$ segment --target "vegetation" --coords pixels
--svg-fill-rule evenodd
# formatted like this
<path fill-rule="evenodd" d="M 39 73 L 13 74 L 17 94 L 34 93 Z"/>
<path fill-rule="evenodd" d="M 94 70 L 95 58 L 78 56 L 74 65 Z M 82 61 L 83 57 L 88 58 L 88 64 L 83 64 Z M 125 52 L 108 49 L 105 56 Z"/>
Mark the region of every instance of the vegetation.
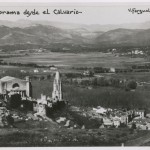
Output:
<path fill-rule="evenodd" d="M 132 89 L 135 90 L 137 86 L 137 85 L 136 81 L 132 81 L 134 80 L 130 81 L 127 83 L 127 87 L 128 89 Z"/>
<path fill-rule="evenodd" d="M 3 128 L 2 132 L 0 134 L 0 146 L 7 147 L 18 147 L 41 146 L 121 146 L 121 142 L 122 144 L 128 140 L 136 138 L 140 136 L 146 135 L 147 136 L 150 134 L 149 131 L 143 132 L 144 131 L 139 131 L 138 133 L 133 131 L 131 135 L 130 133 L 129 135 L 130 131 L 128 128 L 124 128 L 112 129 L 111 128 L 107 129 L 77 129 L 71 130 L 64 128 L 59 128 L 57 124 L 54 124 L 50 122 L 27 120 L 29 121 L 19 122 L 15 122 L 15 124 L 16 128 Z"/>
<path fill-rule="evenodd" d="M 99 106 L 114 108 L 133 108 L 131 109 L 138 108 L 147 108 L 147 110 L 150 106 L 150 102 L 149 99 L 150 95 L 149 90 L 141 91 L 138 89 L 135 91 L 134 92 L 126 91 L 123 89 L 116 88 L 110 87 L 98 87 L 90 90 L 86 88 L 74 85 L 64 84 L 63 85 L 62 89 L 63 91 L 63 98 L 73 105 L 84 107 L 88 106 L 91 107 L 95 107 L 101 105 Z M 33 97 L 36 98 L 40 98 L 40 94 L 42 93 L 48 96 L 51 96 L 53 82 L 44 80 L 42 81 L 32 81 L 33 89 Z"/>
<path fill-rule="evenodd" d="M 0 60 L 0 65 L 5 65 L 12 66 L 25 67 L 39 68 L 47 68 L 54 67 L 54 65 L 38 65 L 34 63 L 24 63 L 26 64 L 22 63 L 17 63 L 9 62 L 5 62 L 2 60 Z M 18 55 L 18 57 L 19 57 L 19 56 Z"/>

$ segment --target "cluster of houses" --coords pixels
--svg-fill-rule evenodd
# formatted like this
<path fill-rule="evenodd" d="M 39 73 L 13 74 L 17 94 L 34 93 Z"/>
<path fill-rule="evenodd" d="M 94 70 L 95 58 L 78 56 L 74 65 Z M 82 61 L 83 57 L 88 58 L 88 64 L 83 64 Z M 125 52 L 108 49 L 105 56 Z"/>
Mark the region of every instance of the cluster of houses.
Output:
<path fill-rule="evenodd" d="M 49 67 L 51 68 L 45 69 L 40 69 L 36 68 L 28 71 L 26 70 L 21 69 L 20 71 L 21 73 L 25 73 L 29 72 L 37 74 L 38 73 L 48 73 L 53 71 L 57 71 L 59 69 L 57 67 L 53 66 Z"/>
<path fill-rule="evenodd" d="M 135 127 L 135 128 L 143 130 L 150 130 L 150 114 L 146 114 L 145 110 L 141 110 L 137 109 L 133 110 L 120 109 L 116 109 L 106 108 L 99 106 L 96 108 L 92 108 L 82 109 L 78 107 L 72 107 L 72 111 L 76 111 L 77 112 L 83 116 L 85 117 L 89 117 L 91 119 L 96 119 L 100 121 L 101 121 L 102 125 L 101 124 L 100 128 L 106 128 L 113 127 L 117 128 L 122 126 L 123 127 L 127 127 L 132 128 L 134 123 Z"/>
<path fill-rule="evenodd" d="M 138 48 L 132 49 L 131 51 L 124 53 L 119 53 L 121 54 L 118 53 L 116 48 L 112 48 L 114 49 L 108 49 L 107 51 L 112 53 L 110 54 L 118 54 L 123 56 L 126 55 L 144 55 L 144 52 Z"/>
<path fill-rule="evenodd" d="M 134 50 L 133 50 L 129 52 L 125 53 L 123 53 L 119 54 L 123 56 L 128 55 L 132 55 L 130 56 L 136 55 L 134 56 L 139 55 L 137 56 L 142 55 L 146 54 L 141 50 L 137 49 L 136 49 Z"/>
<path fill-rule="evenodd" d="M 38 48 L 40 49 L 35 49 L 21 50 L 16 50 L 15 53 L 22 53 L 20 54 L 25 53 L 35 53 L 35 54 L 47 52 L 47 50 L 42 48 Z"/>
<path fill-rule="evenodd" d="M 83 76 L 87 77 L 90 76 L 95 76 L 94 71 L 88 70 L 84 70 L 83 72 Z M 105 70 L 105 72 L 110 73 L 116 73 L 116 69 L 113 67 L 109 67 L 111 68 L 104 68 Z"/>
<path fill-rule="evenodd" d="M 120 126 L 124 125 L 130 127 L 128 128 L 132 128 L 134 123 L 135 127 L 135 128 L 143 130 L 150 130 L 150 115 L 146 114 L 145 110 L 141 110 L 137 109 L 133 110 L 127 110 L 111 109 L 106 109 L 102 107 L 100 107 L 97 109 L 94 108 L 95 112 L 100 114 L 102 118 L 103 122 L 102 120 L 103 123 L 101 127 L 109 127 L 113 126 L 117 128 Z"/>

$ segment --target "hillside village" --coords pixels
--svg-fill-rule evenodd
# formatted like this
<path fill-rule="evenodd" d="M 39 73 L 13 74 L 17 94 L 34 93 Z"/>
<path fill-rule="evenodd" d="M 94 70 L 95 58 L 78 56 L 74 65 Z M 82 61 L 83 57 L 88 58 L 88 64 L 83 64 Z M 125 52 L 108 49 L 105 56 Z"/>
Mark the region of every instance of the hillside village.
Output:
<path fill-rule="evenodd" d="M 135 109 L 127 110 L 127 108 L 119 109 L 109 108 L 105 108 L 100 106 L 94 107 L 88 107 L 84 108 L 75 106 L 71 106 L 67 101 L 63 99 L 62 86 L 60 75 L 57 70 L 54 78 L 53 85 L 52 97 L 46 96 L 41 93 L 41 98 L 36 99 L 32 97 L 32 82 L 29 77 L 26 77 L 26 80 L 19 79 L 14 77 L 6 76 L 0 79 L 0 86 L 1 98 L 0 107 L 1 113 L 0 117 L 1 122 L 0 124 L 2 128 L 9 124 L 9 122 L 11 126 L 16 122 L 11 123 L 8 118 L 11 120 L 22 119 L 14 114 L 10 113 L 12 109 L 17 109 L 19 108 L 34 112 L 28 116 L 26 116 L 26 120 L 31 119 L 37 120 L 42 118 L 45 119 L 52 120 L 57 123 L 62 125 L 62 122 L 64 127 L 71 128 L 87 128 L 85 124 L 78 126 L 78 122 L 74 121 L 74 122 L 69 119 L 67 115 L 59 116 L 56 118 L 51 118 L 51 112 L 53 115 L 57 109 L 61 109 L 67 106 L 71 112 L 75 112 L 78 115 L 82 117 L 88 118 L 88 120 L 93 119 L 99 121 L 99 128 L 108 128 L 112 127 L 117 128 L 121 127 L 132 128 L 142 130 L 150 130 L 150 115 L 144 110 L 139 109 Z M 88 72 L 85 72 L 82 74 L 87 75 Z"/>

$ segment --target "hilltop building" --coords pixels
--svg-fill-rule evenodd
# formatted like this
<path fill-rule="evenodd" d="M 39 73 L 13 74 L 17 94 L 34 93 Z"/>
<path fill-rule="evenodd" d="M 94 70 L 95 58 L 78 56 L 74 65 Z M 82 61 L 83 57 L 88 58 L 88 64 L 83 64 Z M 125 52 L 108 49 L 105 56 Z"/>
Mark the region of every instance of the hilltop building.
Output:
<path fill-rule="evenodd" d="M 30 78 L 28 77 L 26 77 L 26 80 L 19 79 L 14 77 L 8 76 L 6 76 L 0 79 L 0 94 L 4 96 L 4 97 L 8 96 L 11 97 L 11 95 L 18 94 L 22 95 L 20 96 L 23 97 L 31 97 L 32 95 L 31 89 L 31 85 Z"/>

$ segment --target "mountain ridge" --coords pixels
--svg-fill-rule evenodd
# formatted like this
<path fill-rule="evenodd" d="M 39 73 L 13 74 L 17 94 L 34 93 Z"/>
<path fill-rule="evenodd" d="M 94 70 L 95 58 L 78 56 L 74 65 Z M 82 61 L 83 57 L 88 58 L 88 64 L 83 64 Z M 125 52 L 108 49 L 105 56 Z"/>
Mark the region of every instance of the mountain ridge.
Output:
<path fill-rule="evenodd" d="M 63 25 L 61 24 L 55 26 L 56 22 L 50 23 L 48 20 L 46 25 L 45 23 L 41 24 L 39 23 L 41 22 L 32 21 L 35 23 L 29 22 L 31 21 L 25 22 L 27 21 L 23 20 L 20 22 L 24 23 L 26 23 L 24 27 L 18 27 L 21 25 L 15 26 L 10 26 L 4 25 L 4 21 L 0 22 L 0 45 L 4 45 L 23 44 L 37 44 L 41 45 L 55 43 L 65 43 L 81 45 L 86 44 L 91 44 L 101 46 L 125 46 L 129 45 L 134 46 L 145 46 L 150 45 L 150 27 L 146 29 L 142 28 L 129 29 L 120 27 L 115 29 L 113 29 L 106 31 L 95 29 L 91 29 L 91 30 L 85 26 L 81 25 L 77 25 L 75 29 L 74 27 L 67 29 L 69 28 L 57 27 Z M 147 21 L 147 27 L 150 26 L 150 22 L 148 23 Z M 7 22 L 6 20 L 6 23 L 10 23 L 9 21 Z"/>

